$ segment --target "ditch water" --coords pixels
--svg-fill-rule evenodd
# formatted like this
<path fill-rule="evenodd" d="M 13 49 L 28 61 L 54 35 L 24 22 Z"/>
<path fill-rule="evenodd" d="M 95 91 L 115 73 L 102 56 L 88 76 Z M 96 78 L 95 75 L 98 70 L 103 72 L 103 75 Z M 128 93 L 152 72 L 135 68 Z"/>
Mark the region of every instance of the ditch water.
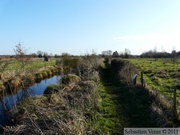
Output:
<path fill-rule="evenodd" d="M 8 114 L 5 112 L 11 110 L 13 106 L 14 106 L 23 99 L 27 97 L 35 96 L 39 96 L 43 95 L 44 92 L 47 87 L 48 86 L 52 84 L 58 84 L 60 82 L 61 76 L 53 76 L 53 77 L 43 80 L 39 83 L 36 83 L 29 87 L 25 90 L 20 89 L 17 93 L 17 94 L 9 96 L 4 97 L 2 101 L 0 103 L 0 125 L 4 126 L 9 120 Z M 4 107 L 2 103 L 3 101 L 4 105 Z M 6 107 L 6 111 L 5 109 Z"/>

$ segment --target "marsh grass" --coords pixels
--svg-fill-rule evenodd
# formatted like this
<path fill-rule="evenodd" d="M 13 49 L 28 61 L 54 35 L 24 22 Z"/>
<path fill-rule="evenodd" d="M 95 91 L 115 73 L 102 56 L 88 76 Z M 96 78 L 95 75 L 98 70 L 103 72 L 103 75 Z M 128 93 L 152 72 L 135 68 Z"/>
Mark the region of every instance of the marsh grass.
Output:
<path fill-rule="evenodd" d="M 0 60 L 0 90 L 3 91 L 6 89 L 9 91 L 15 91 L 21 87 L 27 87 L 33 83 L 37 80 L 43 79 L 48 77 L 52 75 L 53 74 L 58 74 L 62 73 L 62 68 L 58 66 L 55 66 L 55 60 L 51 60 L 48 62 L 44 62 L 43 60 L 35 59 L 37 60 L 33 59 L 28 60 L 28 64 L 27 62 L 21 69 L 21 61 L 14 59 L 10 59 L 6 60 Z"/>
<path fill-rule="evenodd" d="M 96 123 L 99 118 L 98 107 L 99 109 L 99 94 L 97 91 L 97 84 L 93 81 L 89 80 L 87 81 L 81 81 L 77 83 L 69 91 L 61 89 L 55 93 L 50 93 L 49 92 L 50 96 L 47 95 L 39 97 L 28 98 L 19 104 L 18 107 L 13 109 L 12 111 L 14 126 L 9 126 L 4 128 L 5 133 L 22 134 L 20 133 L 33 134 L 62 134 L 66 135 L 67 134 L 72 135 L 83 134 L 81 135 L 88 134 L 99 134 L 100 130 Z M 59 88 L 61 86 L 54 86 L 50 89 Z M 16 126 L 16 131 L 15 129 Z"/>
<path fill-rule="evenodd" d="M 25 99 L 21 102 L 11 111 L 12 117 L 12 125 L 4 127 L 4 132 L 8 134 L 64 134 L 75 135 L 80 134 L 78 135 L 90 134 L 88 135 L 95 134 L 108 134 L 102 127 L 99 122 L 100 117 L 101 113 L 101 102 L 99 82 L 99 76 L 98 72 L 94 72 L 98 69 L 91 67 L 87 66 L 92 65 L 90 61 L 94 60 L 88 57 L 88 61 L 84 61 L 79 66 L 87 67 L 89 70 L 83 69 L 84 72 L 88 72 L 88 77 L 86 73 L 83 74 L 79 77 L 71 73 L 64 76 L 64 83 L 57 85 L 52 85 L 47 88 L 47 92 L 45 92 L 43 96 L 39 97 L 30 97 Z M 78 73 L 79 65 L 73 69 L 71 71 Z"/>
<path fill-rule="evenodd" d="M 34 83 L 36 82 L 40 82 L 41 80 L 49 77 L 56 74 L 62 74 L 62 68 L 57 66 L 48 66 L 39 69 L 33 72 L 27 71 L 22 72 L 18 74 L 16 73 L 18 72 L 14 72 L 8 73 L 10 72 L 4 72 L 2 77 L 0 81 L 1 81 L 0 89 L 3 91 L 7 90 L 9 94 L 12 94 L 13 91 L 14 95 L 20 88 L 22 88 L 24 89 L 28 87 Z"/>
<path fill-rule="evenodd" d="M 96 55 L 86 55 L 82 57 L 78 57 L 66 56 L 59 60 L 58 58 L 56 61 L 57 65 L 62 65 L 63 69 L 63 73 L 66 74 L 75 74 L 81 77 L 81 79 L 85 80 L 90 79 L 92 78 L 90 78 L 94 73 L 92 72 L 97 72 L 98 69 L 101 64 L 102 66 L 102 59 Z"/>

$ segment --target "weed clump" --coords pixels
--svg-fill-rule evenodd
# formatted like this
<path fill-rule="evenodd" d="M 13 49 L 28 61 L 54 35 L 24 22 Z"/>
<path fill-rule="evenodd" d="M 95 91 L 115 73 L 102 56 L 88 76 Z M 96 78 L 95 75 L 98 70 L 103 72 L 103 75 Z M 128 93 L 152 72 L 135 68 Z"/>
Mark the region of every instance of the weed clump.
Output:
<path fill-rule="evenodd" d="M 30 73 L 28 74 L 22 75 L 21 80 L 22 78 L 22 83 L 23 87 L 25 87 L 29 86 L 29 85 L 34 83 L 35 81 L 35 77 L 31 74 Z"/>
<path fill-rule="evenodd" d="M 4 89 L 4 86 L 2 81 L 0 79 L 0 91 Z"/>
<path fill-rule="evenodd" d="M 16 92 L 21 86 L 22 82 L 21 84 L 21 79 L 19 77 L 16 77 L 12 78 L 9 80 L 5 82 L 3 83 L 5 84 L 3 84 L 8 92 L 8 93 L 12 94 Z"/>
<path fill-rule="evenodd" d="M 78 76 L 74 74 L 69 74 L 62 77 L 62 83 L 64 84 L 77 83 L 82 79 Z"/>

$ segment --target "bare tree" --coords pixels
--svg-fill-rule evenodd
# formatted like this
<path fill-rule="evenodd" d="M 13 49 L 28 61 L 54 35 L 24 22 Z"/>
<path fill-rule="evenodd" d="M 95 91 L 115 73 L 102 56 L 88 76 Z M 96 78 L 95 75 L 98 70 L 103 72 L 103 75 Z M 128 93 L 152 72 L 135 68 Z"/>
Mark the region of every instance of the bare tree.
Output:
<path fill-rule="evenodd" d="M 27 49 L 26 49 L 19 43 L 15 46 L 14 50 L 16 57 L 15 57 L 17 61 L 19 61 L 21 69 L 24 71 L 25 71 L 25 67 L 29 64 L 29 60 L 30 61 L 32 57 L 27 55 Z"/>
<path fill-rule="evenodd" d="M 124 56 L 125 58 L 129 58 L 131 53 L 131 51 L 130 50 L 126 48 L 125 51 Z"/>
<path fill-rule="evenodd" d="M 61 54 L 63 57 L 66 56 L 64 57 L 69 56 L 71 55 L 66 52 L 64 52 Z"/>
<path fill-rule="evenodd" d="M 120 54 L 116 51 L 114 52 L 113 52 L 112 56 L 114 57 L 118 57 L 119 55 Z"/>
<path fill-rule="evenodd" d="M 38 57 L 41 58 L 43 57 L 44 52 L 40 51 L 38 51 L 37 54 Z"/>
<path fill-rule="evenodd" d="M 174 64 L 175 63 L 177 59 L 177 55 L 176 50 L 172 50 L 171 55 L 171 60 Z"/>
<path fill-rule="evenodd" d="M 153 52 L 156 53 L 157 53 L 157 46 L 154 46 Z"/>
<path fill-rule="evenodd" d="M 106 56 L 111 56 L 112 55 L 112 51 L 110 50 L 105 50 L 107 51 L 103 51 L 102 54 L 102 55 L 108 57 Z"/>

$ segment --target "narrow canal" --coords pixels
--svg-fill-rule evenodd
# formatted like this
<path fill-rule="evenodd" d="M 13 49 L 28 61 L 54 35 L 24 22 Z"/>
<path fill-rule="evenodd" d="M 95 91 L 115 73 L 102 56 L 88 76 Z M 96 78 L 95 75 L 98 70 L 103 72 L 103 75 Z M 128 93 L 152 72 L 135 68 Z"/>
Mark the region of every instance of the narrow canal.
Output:
<path fill-rule="evenodd" d="M 9 119 L 8 114 L 7 112 L 12 109 L 12 107 L 16 105 L 18 103 L 23 99 L 31 96 L 39 96 L 43 95 L 44 92 L 47 87 L 48 86 L 52 84 L 56 84 L 60 83 L 61 77 L 62 76 L 54 76 L 52 77 L 41 81 L 41 82 L 33 84 L 33 85 L 29 87 L 25 90 L 20 89 L 17 93 L 18 94 L 7 96 L 4 97 L 3 100 L 0 101 L 0 125 L 3 126 L 7 124 Z"/>

